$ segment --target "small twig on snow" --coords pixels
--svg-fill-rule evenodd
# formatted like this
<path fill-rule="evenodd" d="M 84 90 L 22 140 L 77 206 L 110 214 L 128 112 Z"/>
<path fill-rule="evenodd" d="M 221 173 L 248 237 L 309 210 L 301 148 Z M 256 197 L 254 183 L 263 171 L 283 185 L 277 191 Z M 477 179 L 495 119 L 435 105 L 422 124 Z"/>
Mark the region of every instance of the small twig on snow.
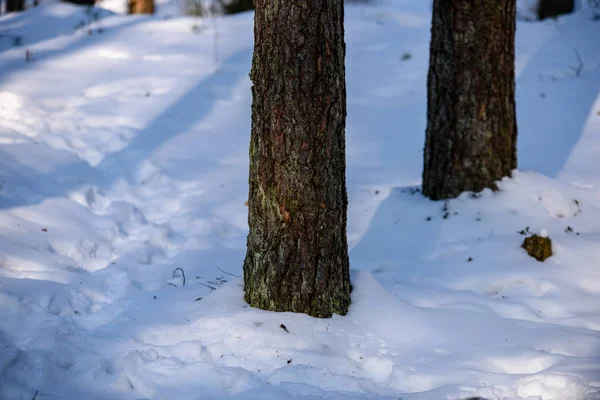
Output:
<path fill-rule="evenodd" d="M 211 289 L 211 291 L 217 290 L 216 289 L 216 287 L 211 286 L 202 282 L 199 282 L 199 284 L 200 284 L 210 289 Z"/>
<path fill-rule="evenodd" d="M 576 48 L 574 48 L 574 51 L 577 58 L 578 65 L 575 67 L 571 67 L 574 71 L 575 72 L 575 76 L 578 78 L 580 77 L 582 73 L 584 68 L 584 64 L 580 54 Z"/>
<path fill-rule="evenodd" d="M 240 278 L 240 276 L 227 272 L 222 269 L 218 266 L 217 267 L 222 273 L 238 278 Z"/>

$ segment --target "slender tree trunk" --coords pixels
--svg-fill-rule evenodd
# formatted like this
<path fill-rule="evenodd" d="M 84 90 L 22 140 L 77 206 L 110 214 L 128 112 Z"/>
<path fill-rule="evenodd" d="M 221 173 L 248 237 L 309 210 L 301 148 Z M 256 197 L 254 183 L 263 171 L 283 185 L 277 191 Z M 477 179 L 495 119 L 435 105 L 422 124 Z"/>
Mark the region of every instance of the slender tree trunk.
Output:
<path fill-rule="evenodd" d="M 517 167 L 516 148 L 517 132 L 515 106 L 514 46 L 516 11 L 516 0 L 434 0 L 430 50 L 430 63 L 428 79 L 428 106 L 426 140 L 424 154 L 423 193 L 434 200 L 457 197 L 462 191 L 480 191 L 485 188 L 495 188 L 495 181 L 510 174 Z"/>
<path fill-rule="evenodd" d="M 7 0 L 6 7 L 6 12 L 13 12 L 22 11 L 25 9 L 25 5 L 24 0 Z"/>
<path fill-rule="evenodd" d="M 255 45 L 251 78 L 253 82 L 252 126 L 250 152 L 249 232 L 244 270 L 245 299 L 251 306 L 269 310 L 299 312 L 318 317 L 328 317 L 335 313 L 345 315 L 350 303 L 349 261 L 346 235 L 347 199 L 345 180 L 345 123 L 346 109 L 344 19 L 343 0 L 255 0 Z"/>
<path fill-rule="evenodd" d="M 129 14 L 153 14 L 155 10 L 154 0 L 129 0 L 128 5 L 128 10 Z"/>

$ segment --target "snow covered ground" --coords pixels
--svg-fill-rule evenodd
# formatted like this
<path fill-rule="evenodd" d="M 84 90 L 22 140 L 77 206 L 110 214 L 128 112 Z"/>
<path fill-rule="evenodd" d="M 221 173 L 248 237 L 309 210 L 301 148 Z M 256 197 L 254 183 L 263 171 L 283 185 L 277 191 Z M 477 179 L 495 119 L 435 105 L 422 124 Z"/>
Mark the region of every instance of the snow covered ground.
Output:
<path fill-rule="evenodd" d="M 590 9 L 553 21 L 517 23 L 517 91 L 520 172 L 500 183 L 501 191 L 436 203 L 420 196 L 430 13 L 428 0 L 384 0 L 372 5 L 348 5 L 346 12 L 348 103 L 347 136 L 350 253 L 354 290 L 349 315 L 325 320 L 287 313 L 271 313 L 249 308 L 244 304 L 240 277 L 247 230 L 247 178 L 251 96 L 249 77 L 253 22 L 251 13 L 212 20 L 178 17 L 174 5 L 154 17 L 121 15 L 50 2 L 28 12 L 0 17 L 0 399 L 7 399 L 348 399 L 457 399 L 478 395 L 493 400 L 600 400 L 600 47 L 600 21 L 592 21 Z M 539 264 L 520 247 L 525 229 L 548 232 L 554 243 L 555 256 Z"/>

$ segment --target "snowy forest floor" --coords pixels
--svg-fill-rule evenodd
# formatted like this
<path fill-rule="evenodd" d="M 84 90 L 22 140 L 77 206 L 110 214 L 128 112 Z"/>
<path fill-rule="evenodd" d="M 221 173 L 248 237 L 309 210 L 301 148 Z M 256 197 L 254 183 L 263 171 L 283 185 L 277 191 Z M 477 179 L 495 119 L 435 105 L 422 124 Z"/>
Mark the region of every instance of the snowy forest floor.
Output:
<path fill-rule="evenodd" d="M 354 291 L 349 315 L 323 320 L 287 313 L 271 313 L 249 308 L 244 302 L 241 276 L 247 230 L 247 184 L 251 102 L 249 73 L 253 44 L 253 13 L 211 20 L 173 16 L 128 16 L 52 2 L 29 11 L 0 18 L 0 398 L 8 400 L 151 399 L 456 399 L 479 395 L 492 400 L 600 400 L 600 21 L 594 21 L 590 10 L 543 22 L 518 22 L 516 54 L 519 172 L 500 183 L 500 191 L 464 196 L 446 203 L 429 201 L 419 194 L 424 143 L 430 14 L 428 0 L 384 1 L 369 5 L 346 6 L 348 112 L 347 124 L 348 234 Z M 549 232 L 556 255 L 541 264 L 520 247 L 524 230 Z"/>

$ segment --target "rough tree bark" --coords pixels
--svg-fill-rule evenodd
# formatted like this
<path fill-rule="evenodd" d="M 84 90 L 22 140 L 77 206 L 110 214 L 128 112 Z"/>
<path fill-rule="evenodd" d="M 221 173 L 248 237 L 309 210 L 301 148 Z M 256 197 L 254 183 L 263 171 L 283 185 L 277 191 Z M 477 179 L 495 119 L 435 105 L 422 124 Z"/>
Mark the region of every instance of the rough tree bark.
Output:
<path fill-rule="evenodd" d="M 346 109 L 344 19 L 343 0 L 255 0 L 255 43 L 251 78 L 253 82 L 252 125 L 250 149 L 249 231 L 244 269 L 245 300 L 252 306 L 268 310 L 305 313 L 317 317 L 329 317 L 334 313 L 346 315 L 350 302 L 349 260 L 346 235 L 347 199 L 345 180 L 345 125 Z"/>
<path fill-rule="evenodd" d="M 25 4 L 24 0 L 7 0 L 6 7 L 6 12 L 12 12 L 23 11 L 25 8 Z"/>
<path fill-rule="evenodd" d="M 516 148 L 517 132 L 515 106 L 514 44 L 516 12 L 516 0 L 483 0 L 479 1 L 455 0 L 435 0 L 433 6 L 428 83 L 428 103 L 426 140 L 424 154 L 423 193 L 434 200 L 457 197 L 462 191 L 479 191 L 485 188 L 495 188 L 495 181 L 510 174 L 517 167 Z"/>
<path fill-rule="evenodd" d="M 128 10 L 129 14 L 153 14 L 155 10 L 154 0 L 128 0 Z"/>

